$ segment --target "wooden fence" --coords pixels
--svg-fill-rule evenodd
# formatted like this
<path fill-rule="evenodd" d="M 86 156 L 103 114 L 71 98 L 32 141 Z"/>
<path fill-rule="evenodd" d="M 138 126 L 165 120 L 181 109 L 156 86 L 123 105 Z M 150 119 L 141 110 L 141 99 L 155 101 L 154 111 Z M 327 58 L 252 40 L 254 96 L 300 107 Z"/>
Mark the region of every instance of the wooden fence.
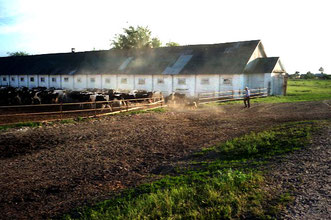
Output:
<path fill-rule="evenodd" d="M 157 107 L 164 107 L 164 98 L 141 98 L 139 99 L 127 99 L 123 100 L 101 101 L 87 102 L 69 103 L 49 104 L 27 105 L 4 106 L 0 106 L 0 125 L 18 123 L 16 122 L 33 121 L 44 121 L 61 120 L 65 118 L 86 117 L 95 117 L 99 116 L 108 115 L 137 110 L 149 109 Z M 115 101 L 117 103 L 121 102 L 123 104 L 119 106 L 114 106 Z M 38 118 L 43 119 L 45 120 L 38 120 Z M 31 120 L 24 120 L 29 119 Z"/>
<path fill-rule="evenodd" d="M 205 104 L 213 102 L 224 102 L 229 101 L 242 100 L 244 97 L 245 91 L 243 90 L 231 90 L 227 91 L 215 92 L 204 93 L 200 93 L 198 94 L 199 104 Z M 251 97 L 250 95 L 251 98 L 264 97 L 268 96 L 268 92 L 267 88 L 259 88 L 257 89 L 250 89 Z"/>

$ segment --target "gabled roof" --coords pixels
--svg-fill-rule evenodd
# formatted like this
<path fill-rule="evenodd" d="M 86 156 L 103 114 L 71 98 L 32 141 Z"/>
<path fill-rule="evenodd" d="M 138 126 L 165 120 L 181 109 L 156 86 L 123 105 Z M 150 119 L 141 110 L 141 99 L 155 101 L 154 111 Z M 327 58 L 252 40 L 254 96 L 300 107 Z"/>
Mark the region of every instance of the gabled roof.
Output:
<path fill-rule="evenodd" d="M 258 58 L 249 63 L 246 68 L 244 72 L 247 73 L 272 73 L 275 68 L 276 65 L 279 60 L 279 57 L 269 57 L 267 58 Z"/>
<path fill-rule="evenodd" d="M 195 45 L 172 47 L 165 47 L 150 49 L 141 49 L 121 50 L 115 49 L 100 51 L 95 51 L 38 55 L 15 57 L 4 57 L 0 58 L 0 74 L 6 74 L 10 75 L 19 74 L 114 74 L 237 74 L 243 72 L 249 59 L 260 41 L 255 39 L 254 41 L 249 41 L 203 45 Z"/>

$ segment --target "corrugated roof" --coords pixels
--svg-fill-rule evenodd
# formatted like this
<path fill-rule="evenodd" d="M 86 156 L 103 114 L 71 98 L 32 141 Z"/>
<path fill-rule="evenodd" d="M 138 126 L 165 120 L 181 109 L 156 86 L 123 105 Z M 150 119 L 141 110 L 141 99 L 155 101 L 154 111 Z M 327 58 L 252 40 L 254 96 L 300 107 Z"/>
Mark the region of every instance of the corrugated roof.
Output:
<path fill-rule="evenodd" d="M 258 58 L 254 60 L 250 63 L 247 66 L 244 72 L 247 73 L 271 73 L 274 69 L 279 59 L 279 57 L 269 57 L 267 58 Z"/>
<path fill-rule="evenodd" d="M 165 47 L 150 49 L 141 49 L 121 50 L 115 49 L 100 51 L 95 51 L 68 53 L 38 55 L 15 57 L 4 57 L 0 58 L 0 74 L 77 74 L 174 74 L 237 74 L 243 72 L 249 59 L 260 41 L 255 39 L 254 41 L 248 41 L 218 44 L 200 45 L 195 45 L 172 47 Z M 176 68 L 171 71 L 166 71 L 167 68 Z M 191 59 L 183 59 L 183 57 L 189 58 Z"/>

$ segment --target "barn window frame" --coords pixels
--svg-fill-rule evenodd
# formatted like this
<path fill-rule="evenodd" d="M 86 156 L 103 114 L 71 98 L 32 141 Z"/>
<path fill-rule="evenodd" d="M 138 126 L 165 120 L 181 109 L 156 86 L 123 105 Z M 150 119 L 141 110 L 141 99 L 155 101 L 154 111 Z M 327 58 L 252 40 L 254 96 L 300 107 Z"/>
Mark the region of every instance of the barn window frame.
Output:
<path fill-rule="evenodd" d="M 164 79 L 162 78 L 158 78 L 157 80 L 157 84 L 164 84 Z"/>
<path fill-rule="evenodd" d="M 7 77 L 3 77 L 2 79 L 3 81 L 7 81 Z"/>
<path fill-rule="evenodd" d="M 127 84 L 128 83 L 128 79 L 126 78 L 121 78 L 121 84 Z"/>
<path fill-rule="evenodd" d="M 77 83 L 81 83 L 82 82 L 82 78 L 78 77 L 80 78 L 77 78 Z"/>
<path fill-rule="evenodd" d="M 105 78 L 105 82 L 106 84 L 110 84 L 111 83 L 111 79 L 109 78 Z"/>
<path fill-rule="evenodd" d="M 11 81 L 15 81 L 15 77 L 11 77 Z"/>
<path fill-rule="evenodd" d="M 95 83 L 96 81 L 94 77 L 91 77 L 90 79 L 90 83 Z"/>
<path fill-rule="evenodd" d="M 69 82 L 69 77 L 64 77 L 63 80 L 65 82 Z"/>
<path fill-rule="evenodd" d="M 51 81 L 54 82 L 56 82 L 56 80 L 57 82 L 56 77 L 52 77 Z"/>
<path fill-rule="evenodd" d="M 30 77 L 30 82 L 35 82 L 35 78 L 34 77 Z"/>
<path fill-rule="evenodd" d="M 146 79 L 144 78 L 139 78 L 138 81 L 138 85 L 145 85 L 146 83 Z"/>
<path fill-rule="evenodd" d="M 202 78 L 200 82 L 201 85 L 210 85 L 210 79 L 208 78 Z"/>
<path fill-rule="evenodd" d="M 20 77 L 20 82 L 24 82 L 25 80 L 25 78 L 24 77 Z"/>
<path fill-rule="evenodd" d="M 186 85 L 186 78 L 178 78 L 177 81 L 178 85 Z"/>
<path fill-rule="evenodd" d="M 45 82 L 45 77 L 41 77 L 40 80 L 40 82 Z"/>

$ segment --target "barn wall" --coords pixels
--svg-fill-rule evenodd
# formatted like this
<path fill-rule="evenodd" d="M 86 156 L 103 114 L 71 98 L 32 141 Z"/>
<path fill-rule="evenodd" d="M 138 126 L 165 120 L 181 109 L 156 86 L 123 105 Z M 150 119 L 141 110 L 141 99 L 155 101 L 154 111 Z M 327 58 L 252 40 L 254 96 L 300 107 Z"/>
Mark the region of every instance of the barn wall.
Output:
<path fill-rule="evenodd" d="M 61 78 L 60 78 L 62 86 L 63 89 L 67 89 L 71 90 L 73 89 L 74 77 L 71 75 L 61 75 Z"/>
<path fill-rule="evenodd" d="M 116 81 L 117 83 L 116 75 L 107 74 L 103 74 L 102 77 L 102 87 L 105 89 L 116 89 Z"/>
<path fill-rule="evenodd" d="M 134 88 L 134 76 L 132 75 L 124 75 L 120 74 L 122 75 L 117 75 L 117 83 L 116 85 L 117 89 L 122 90 L 133 90 Z"/>
<path fill-rule="evenodd" d="M 153 91 L 154 89 L 153 81 L 154 75 L 135 75 L 133 76 L 134 84 L 134 89 L 137 90 L 142 90 Z"/>
<path fill-rule="evenodd" d="M 73 80 L 73 86 L 74 90 L 83 90 L 87 88 L 87 84 L 88 78 L 87 80 L 87 75 L 74 75 Z"/>
<path fill-rule="evenodd" d="M 26 75 L 18 75 L 18 87 L 28 87 L 28 76 Z"/>
<path fill-rule="evenodd" d="M 173 76 L 169 75 L 154 75 L 153 78 L 153 89 L 154 91 L 158 91 L 162 92 L 164 96 L 166 96 L 170 95 L 173 91 L 172 84 L 172 80 Z"/>
<path fill-rule="evenodd" d="M 49 76 L 47 75 L 39 75 L 38 79 L 39 81 L 39 86 L 41 87 L 45 87 L 49 88 Z"/>
<path fill-rule="evenodd" d="M 180 93 L 185 94 L 188 96 L 195 96 L 195 82 L 196 78 L 195 75 L 173 75 L 173 91 L 176 92 Z"/>
<path fill-rule="evenodd" d="M 88 75 L 87 80 L 87 88 L 93 89 L 97 88 L 101 89 L 102 87 L 102 85 L 101 74 L 96 74 L 98 75 Z"/>
<path fill-rule="evenodd" d="M 11 75 L 9 78 L 9 82 L 10 86 L 14 87 L 18 87 L 18 75 Z"/>
<path fill-rule="evenodd" d="M 1 75 L 1 86 L 8 86 L 9 84 L 9 76 L 7 75 Z"/>
<path fill-rule="evenodd" d="M 50 80 L 49 85 L 50 83 L 50 87 L 58 88 L 62 88 L 61 77 L 61 75 L 50 75 L 49 80 Z M 54 78 L 55 82 L 53 80 Z"/>
<path fill-rule="evenodd" d="M 216 74 L 212 75 L 197 75 L 196 80 L 196 94 L 201 93 L 208 92 L 218 92 L 220 87 L 220 75 Z"/>
<path fill-rule="evenodd" d="M 31 88 L 37 87 L 39 86 L 38 75 L 28 75 L 27 77 L 28 83 L 28 87 Z"/>

